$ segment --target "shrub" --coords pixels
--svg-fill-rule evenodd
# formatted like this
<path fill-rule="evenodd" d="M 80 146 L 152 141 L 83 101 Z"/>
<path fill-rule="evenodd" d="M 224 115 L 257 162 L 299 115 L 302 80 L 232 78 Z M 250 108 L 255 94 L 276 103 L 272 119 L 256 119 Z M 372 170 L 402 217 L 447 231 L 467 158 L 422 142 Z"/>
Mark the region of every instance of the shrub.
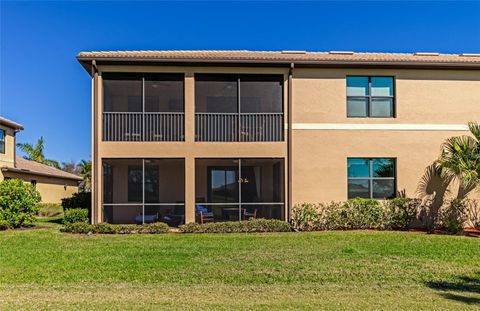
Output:
<path fill-rule="evenodd" d="M 463 232 L 463 228 L 468 218 L 467 215 L 467 200 L 463 199 L 453 199 L 443 207 L 440 213 L 440 223 L 443 228 L 446 229 L 449 234 L 458 234 Z"/>
<path fill-rule="evenodd" d="M 168 224 L 160 222 L 155 222 L 157 223 L 146 224 L 142 225 L 139 233 L 152 234 L 156 234 L 165 233 L 169 232 L 170 228 Z"/>
<path fill-rule="evenodd" d="M 351 199 L 342 204 L 332 204 L 328 207 L 329 209 L 327 219 L 327 229 L 381 229 L 383 225 L 384 212 L 381 204 L 376 200 L 370 199 L 354 198 L 356 199 Z"/>
<path fill-rule="evenodd" d="M 91 228 L 92 229 L 92 233 L 109 234 L 113 234 L 117 232 L 116 226 L 108 223 L 97 223 L 99 224 L 92 225 Z"/>
<path fill-rule="evenodd" d="M 75 209 L 79 208 L 88 210 L 88 216 L 90 220 L 91 218 L 91 192 L 77 192 L 79 193 L 75 193 L 69 198 L 63 198 L 61 204 L 64 210 L 64 211 L 68 209 Z"/>
<path fill-rule="evenodd" d="M 38 204 L 41 199 L 39 192 L 29 183 L 26 183 L 19 179 L 11 179 L 0 182 L 0 219 L 9 224 L 9 227 L 16 228 L 24 226 L 32 226 L 36 214 L 38 210 Z"/>
<path fill-rule="evenodd" d="M 4 220 L 0 220 L 0 231 L 6 230 L 10 228 L 10 226 L 8 222 Z"/>
<path fill-rule="evenodd" d="M 294 229 L 302 231 L 312 231 L 322 229 L 322 220 L 323 211 L 321 210 L 322 206 L 310 203 L 303 203 L 294 206 L 292 210 L 292 217 L 291 222 Z"/>
<path fill-rule="evenodd" d="M 63 228 L 61 230 L 62 232 L 77 233 L 88 233 L 93 231 L 92 229 L 93 225 L 91 225 L 85 222 L 74 222 L 76 223 L 71 223 L 65 224 Z"/>
<path fill-rule="evenodd" d="M 82 222 L 80 223 L 89 223 L 88 213 L 88 209 L 66 209 L 65 212 L 63 220 L 64 225 L 76 223 Z"/>
<path fill-rule="evenodd" d="M 408 229 L 416 218 L 422 204 L 420 199 L 413 199 L 409 198 L 400 197 L 384 201 L 385 213 L 385 227 L 389 229 L 399 229 L 404 230 Z"/>
<path fill-rule="evenodd" d="M 51 217 L 63 215 L 64 212 L 60 203 L 39 203 L 38 205 L 38 209 L 37 216 L 42 217 Z"/>
<path fill-rule="evenodd" d="M 93 225 L 83 222 L 66 223 L 61 232 L 77 233 L 84 234 L 88 233 L 105 234 L 156 234 L 167 233 L 169 230 L 169 226 L 164 223 L 157 223 L 138 225 L 117 225 L 106 223 L 101 223 Z"/>
<path fill-rule="evenodd" d="M 271 219 L 252 219 L 245 221 L 216 222 L 202 224 L 190 223 L 179 227 L 180 231 L 184 233 L 236 233 L 259 232 L 287 232 L 292 230 L 290 224 L 284 221 Z"/>

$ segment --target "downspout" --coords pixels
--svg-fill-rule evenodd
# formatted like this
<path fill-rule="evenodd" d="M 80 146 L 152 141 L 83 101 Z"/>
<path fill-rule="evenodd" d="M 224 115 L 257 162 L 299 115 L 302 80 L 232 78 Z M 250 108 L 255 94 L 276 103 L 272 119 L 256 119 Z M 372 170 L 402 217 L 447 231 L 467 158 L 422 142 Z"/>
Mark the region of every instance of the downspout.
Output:
<path fill-rule="evenodd" d="M 92 206 L 91 215 L 92 217 L 91 222 L 94 224 L 98 223 L 98 208 L 100 208 L 98 205 L 98 172 L 97 168 L 98 144 L 98 126 L 97 122 L 98 118 L 98 75 L 99 71 L 95 60 L 92 60 L 93 91 L 92 123 L 93 124 L 92 139 L 92 167 L 93 171 L 92 186 Z"/>
<path fill-rule="evenodd" d="M 292 199 L 292 122 L 293 118 L 292 113 L 292 80 L 294 67 L 294 63 L 291 63 L 288 75 L 288 109 L 287 107 L 288 112 L 287 143 L 287 169 L 288 173 L 287 194 L 288 198 L 287 207 L 287 221 L 291 221 Z"/>

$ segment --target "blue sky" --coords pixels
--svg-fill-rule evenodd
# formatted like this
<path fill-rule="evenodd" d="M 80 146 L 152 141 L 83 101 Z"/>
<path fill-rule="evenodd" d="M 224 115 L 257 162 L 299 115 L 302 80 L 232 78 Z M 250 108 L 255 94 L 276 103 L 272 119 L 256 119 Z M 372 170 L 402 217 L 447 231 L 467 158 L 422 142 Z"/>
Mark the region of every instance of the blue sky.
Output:
<path fill-rule="evenodd" d="M 90 78 L 75 58 L 77 52 L 95 50 L 214 49 L 283 50 L 331 51 L 340 50 L 383 52 L 404 52 L 427 51 L 450 53 L 480 53 L 480 2 L 278 2 L 235 2 L 231 3 L 217 2 L 140 2 L 2 2 L 0 6 L 0 115 L 23 124 L 26 129 L 18 135 L 18 142 L 34 142 L 41 135 L 46 139 L 46 156 L 61 161 L 78 161 L 91 156 Z"/>

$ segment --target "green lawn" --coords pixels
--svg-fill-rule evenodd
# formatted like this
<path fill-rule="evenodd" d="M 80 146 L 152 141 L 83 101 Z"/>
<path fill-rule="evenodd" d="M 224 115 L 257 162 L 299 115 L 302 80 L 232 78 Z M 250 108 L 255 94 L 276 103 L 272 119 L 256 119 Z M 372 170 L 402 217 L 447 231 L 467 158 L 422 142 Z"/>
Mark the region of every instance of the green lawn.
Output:
<path fill-rule="evenodd" d="M 234 309 L 381 310 L 480 310 L 480 239 L 462 237 L 390 232 L 326 232 L 314 233 L 169 235 L 75 235 L 59 233 L 55 218 L 40 222 L 37 229 L 0 232 L 0 310 L 7 309 L 41 310 L 46 309 L 153 309 L 209 309 L 230 310 Z"/>

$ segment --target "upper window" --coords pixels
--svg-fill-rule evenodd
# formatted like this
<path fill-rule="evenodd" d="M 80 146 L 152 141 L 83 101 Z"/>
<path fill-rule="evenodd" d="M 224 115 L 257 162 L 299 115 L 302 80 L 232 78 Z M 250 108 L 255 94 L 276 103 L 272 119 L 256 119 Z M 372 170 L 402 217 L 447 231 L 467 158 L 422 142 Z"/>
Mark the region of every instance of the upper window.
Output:
<path fill-rule="evenodd" d="M 1 129 L 0 130 L 0 153 L 4 154 L 5 152 L 5 130 Z"/>
<path fill-rule="evenodd" d="M 143 74 L 121 73 L 103 73 L 103 118 L 102 135 L 104 141 L 184 141 L 184 74 L 161 74 L 147 73 Z"/>
<path fill-rule="evenodd" d="M 359 197 L 364 198 L 383 199 L 395 197 L 396 192 L 395 187 L 396 172 L 395 171 L 395 159 L 391 158 L 347 158 L 348 172 L 348 199 Z"/>
<path fill-rule="evenodd" d="M 246 142 L 269 141 L 283 141 L 283 75 L 242 75 L 196 74 L 195 79 L 195 141 L 241 141 Z"/>
<path fill-rule="evenodd" d="M 153 112 L 183 112 L 184 96 L 183 75 L 169 74 L 127 74 L 103 73 L 104 97 L 104 112 L 144 112 L 148 113 Z"/>
<path fill-rule="evenodd" d="M 231 75 L 201 74 L 195 76 L 195 100 L 196 112 L 201 113 L 283 113 L 283 76 L 279 75 Z"/>
<path fill-rule="evenodd" d="M 394 77 L 369 76 L 347 76 L 347 117 L 372 117 L 387 118 L 394 117 Z"/>

